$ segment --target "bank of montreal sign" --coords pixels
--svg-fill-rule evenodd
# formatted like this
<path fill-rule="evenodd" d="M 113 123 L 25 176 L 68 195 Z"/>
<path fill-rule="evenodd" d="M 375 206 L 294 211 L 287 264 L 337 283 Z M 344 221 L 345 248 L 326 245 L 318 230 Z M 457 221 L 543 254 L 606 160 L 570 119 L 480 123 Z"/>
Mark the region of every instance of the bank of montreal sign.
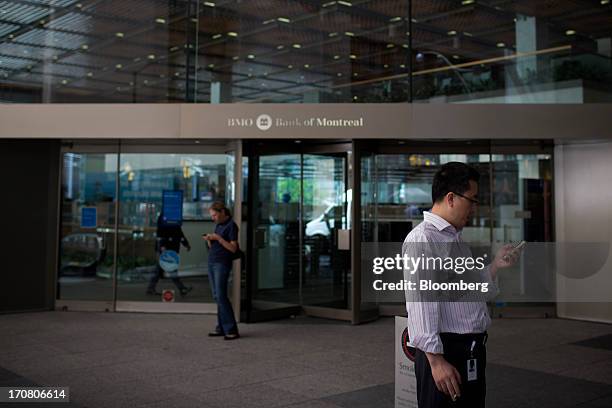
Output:
<path fill-rule="evenodd" d="M 246 117 L 240 118 L 228 118 L 227 123 L 228 127 L 250 128 L 255 127 L 259 130 L 265 132 L 273 127 L 280 128 L 360 128 L 364 127 L 364 117 L 347 119 L 345 118 L 335 118 L 321 117 L 317 116 L 303 119 L 299 118 L 290 118 L 292 119 L 278 117 L 274 118 L 267 114 L 259 114 L 255 119 Z"/>

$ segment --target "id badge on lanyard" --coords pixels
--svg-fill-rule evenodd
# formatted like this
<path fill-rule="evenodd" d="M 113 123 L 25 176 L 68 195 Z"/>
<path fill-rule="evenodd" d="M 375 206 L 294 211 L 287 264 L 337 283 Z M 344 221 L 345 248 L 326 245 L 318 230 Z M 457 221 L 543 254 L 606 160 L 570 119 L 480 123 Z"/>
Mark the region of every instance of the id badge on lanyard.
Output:
<path fill-rule="evenodd" d="M 467 360 L 467 378 L 468 382 L 471 381 L 476 381 L 477 379 L 477 359 L 474 358 L 474 354 L 473 354 L 475 346 L 476 346 L 476 341 L 475 339 L 472 343 L 470 351 L 470 359 Z"/>

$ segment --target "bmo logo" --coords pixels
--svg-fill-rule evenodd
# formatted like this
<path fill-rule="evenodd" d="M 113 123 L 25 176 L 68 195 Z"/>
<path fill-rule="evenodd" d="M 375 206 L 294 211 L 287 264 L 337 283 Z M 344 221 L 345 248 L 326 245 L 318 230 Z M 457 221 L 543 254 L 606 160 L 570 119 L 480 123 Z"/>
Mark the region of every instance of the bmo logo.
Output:
<path fill-rule="evenodd" d="M 256 124 L 257 128 L 263 131 L 266 131 L 271 128 L 272 124 L 272 117 L 266 114 L 262 114 L 258 116 L 256 120 Z"/>
<path fill-rule="evenodd" d="M 261 114 L 254 120 L 251 118 L 229 118 L 227 122 L 229 127 L 253 127 L 254 124 L 259 130 L 266 131 L 272 127 L 273 121 L 270 115 L 265 114 Z"/>
<path fill-rule="evenodd" d="M 254 123 L 253 119 L 249 118 L 229 118 L 228 121 L 228 126 L 231 127 L 252 127 Z"/>

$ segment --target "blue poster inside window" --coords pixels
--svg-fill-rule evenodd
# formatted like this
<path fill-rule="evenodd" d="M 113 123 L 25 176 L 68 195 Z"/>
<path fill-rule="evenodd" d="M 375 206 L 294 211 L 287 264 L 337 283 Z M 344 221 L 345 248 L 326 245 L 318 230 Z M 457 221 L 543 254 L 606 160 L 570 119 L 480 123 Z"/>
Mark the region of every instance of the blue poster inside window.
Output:
<path fill-rule="evenodd" d="M 81 207 L 81 228 L 97 228 L 97 207 Z"/>
<path fill-rule="evenodd" d="M 163 218 L 164 222 L 168 225 L 181 225 L 183 216 L 183 190 L 164 190 L 162 196 L 162 208 Z"/>

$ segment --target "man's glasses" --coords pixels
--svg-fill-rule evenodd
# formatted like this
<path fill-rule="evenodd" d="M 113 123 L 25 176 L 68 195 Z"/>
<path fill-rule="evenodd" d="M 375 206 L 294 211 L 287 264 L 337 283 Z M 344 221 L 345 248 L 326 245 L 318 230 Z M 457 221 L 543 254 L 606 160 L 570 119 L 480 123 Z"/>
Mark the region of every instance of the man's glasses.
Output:
<path fill-rule="evenodd" d="M 475 205 L 479 205 L 479 201 L 476 199 L 470 198 L 462 194 L 456 192 L 452 192 L 452 193 L 465 199 L 471 202 L 471 203 Z"/>

